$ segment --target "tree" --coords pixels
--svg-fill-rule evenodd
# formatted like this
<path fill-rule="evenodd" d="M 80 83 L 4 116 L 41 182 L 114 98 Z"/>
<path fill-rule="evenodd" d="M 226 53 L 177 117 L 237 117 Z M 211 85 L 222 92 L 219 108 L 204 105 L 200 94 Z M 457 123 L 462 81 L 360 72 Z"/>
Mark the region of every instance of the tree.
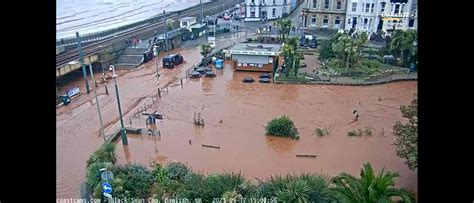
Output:
<path fill-rule="evenodd" d="M 167 19 L 166 22 L 166 24 L 168 31 L 174 30 L 174 26 L 173 23 L 174 25 L 174 20 L 172 19 Z"/>
<path fill-rule="evenodd" d="M 356 57 L 356 54 L 358 49 L 357 45 L 359 44 L 356 42 L 354 42 L 353 38 L 346 34 L 340 36 L 332 46 L 333 51 L 338 59 L 340 59 L 340 64 L 344 63 L 346 64 L 346 68 L 352 67 L 352 64 L 350 64 L 352 58 Z"/>
<path fill-rule="evenodd" d="M 204 63 L 206 60 L 209 54 L 210 53 L 211 53 L 213 48 L 209 45 L 211 44 L 204 44 L 201 46 L 201 50 L 200 52 L 203 57 L 202 62 Z"/>
<path fill-rule="evenodd" d="M 391 39 L 390 46 L 390 50 L 394 56 L 396 61 L 400 56 L 402 61 L 402 62 L 405 67 L 408 67 L 413 58 L 414 54 L 414 50 L 416 49 L 415 45 L 413 45 L 413 42 L 417 40 L 417 32 L 414 30 L 402 31 L 404 30 L 395 30 Z"/>
<path fill-rule="evenodd" d="M 401 106 L 400 108 L 403 117 L 408 119 L 408 122 L 404 124 L 399 121 L 395 124 L 393 133 L 396 138 L 396 140 L 394 144 L 397 148 L 396 152 L 399 157 L 406 159 L 406 163 L 408 167 L 412 170 L 417 169 L 418 161 L 418 132 L 417 121 L 418 123 L 417 112 L 417 98 L 415 98 L 410 105 L 406 106 Z"/>
<path fill-rule="evenodd" d="M 283 46 L 283 51 L 282 53 L 284 57 L 285 61 L 284 63 L 286 68 L 290 71 L 293 71 L 296 78 L 298 70 L 300 66 L 300 61 L 301 53 L 297 50 L 298 38 L 294 37 L 292 38 L 287 38 Z M 287 70 L 287 75 L 288 77 L 289 73 Z"/>
<path fill-rule="evenodd" d="M 272 24 L 278 29 L 278 33 L 279 33 L 281 40 L 282 38 L 284 42 L 288 35 L 289 37 L 290 31 L 293 27 L 292 22 L 289 18 L 288 20 L 283 19 L 279 19 Z"/>
<path fill-rule="evenodd" d="M 360 174 L 361 178 L 357 178 L 349 174 L 344 173 L 331 179 L 334 186 L 331 190 L 333 196 L 343 202 L 356 203 L 392 202 L 393 202 L 392 197 L 400 197 L 405 203 L 414 202 L 413 196 L 407 190 L 394 188 L 395 178 L 399 177 L 399 173 L 386 172 L 382 169 L 381 173 L 376 176 L 370 163 L 364 164 Z"/>

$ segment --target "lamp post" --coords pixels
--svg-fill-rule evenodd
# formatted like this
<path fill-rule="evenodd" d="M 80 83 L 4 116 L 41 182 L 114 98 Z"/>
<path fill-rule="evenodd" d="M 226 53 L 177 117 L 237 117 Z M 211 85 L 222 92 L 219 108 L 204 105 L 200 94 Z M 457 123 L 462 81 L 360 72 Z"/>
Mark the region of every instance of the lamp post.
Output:
<path fill-rule="evenodd" d="M 109 70 L 114 72 L 112 77 L 114 78 L 115 89 L 117 100 L 119 113 L 121 125 L 120 134 L 121 132 L 122 144 L 124 145 L 128 145 L 128 141 L 126 132 L 123 121 L 122 115 L 120 102 L 118 90 L 118 86 L 116 80 L 117 76 L 118 77 L 115 72 L 115 67 L 112 65 L 111 64 Z"/>
<path fill-rule="evenodd" d="M 97 87 L 98 86 L 94 87 L 94 93 L 97 107 L 99 118 L 101 130 L 101 133 L 104 140 L 104 142 L 106 142 L 105 133 L 103 125 L 102 117 L 101 114 L 99 101 L 97 96 L 97 92 L 96 91 Z M 91 75 L 92 81 L 95 81 L 94 78 L 92 67 L 92 64 L 89 64 L 89 67 Z"/>

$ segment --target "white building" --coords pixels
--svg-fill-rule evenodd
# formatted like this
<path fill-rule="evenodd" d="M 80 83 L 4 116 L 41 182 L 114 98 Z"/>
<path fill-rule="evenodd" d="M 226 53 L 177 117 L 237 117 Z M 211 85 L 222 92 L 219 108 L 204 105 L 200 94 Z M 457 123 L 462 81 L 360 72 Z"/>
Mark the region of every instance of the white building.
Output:
<path fill-rule="evenodd" d="M 366 32 L 370 34 L 377 31 L 377 27 L 379 19 L 378 13 L 379 15 L 379 7 L 378 0 L 349 0 L 347 5 L 346 14 L 346 21 L 345 30 L 350 30 L 352 29 L 356 31 L 361 31 Z"/>
<path fill-rule="evenodd" d="M 291 3 L 290 5 L 291 0 L 246 0 L 245 5 L 245 21 L 259 21 L 275 19 L 284 17 L 284 14 L 288 14 L 291 13 L 291 7 L 292 9 Z"/>
<path fill-rule="evenodd" d="M 395 29 L 407 30 L 408 29 L 417 29 L 414 25 L 414 19 L 410 16 L 416 15 L 413 8 L 413 0 L 379 0 L 378 4 L 380 5 L 379 13 L 380 19 L 378 24 L 377 29 L 385 32 L 389 32 Z M 411 23 L 410 24 L 410 19 L 413 19 Z"/>
<path fill-rule="evenodd" d="M 412 17 L 416 12 L 416 2 L 414 5 L 413 0 L 349 0 L 347 5 L 346 14 L 346 21 L 345 30 L 351 30 L 367 32 L 369 35 L 375 32 L 381 31 L 386 32 L 395 29 L 400 29 L 404 30 L 411 29 L 416 29 L 416 17 Z"/>

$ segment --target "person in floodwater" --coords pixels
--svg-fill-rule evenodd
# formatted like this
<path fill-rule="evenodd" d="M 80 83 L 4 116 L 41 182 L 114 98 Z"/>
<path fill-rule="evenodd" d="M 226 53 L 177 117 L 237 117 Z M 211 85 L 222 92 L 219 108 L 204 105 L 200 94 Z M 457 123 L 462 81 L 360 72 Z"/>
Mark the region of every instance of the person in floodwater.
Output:
<path fill-rule="evenodd" d="M 355 111 L 354 109 L 353 113 L 355 121 L 358 121 L 359 115 L 356 109 Z"/>

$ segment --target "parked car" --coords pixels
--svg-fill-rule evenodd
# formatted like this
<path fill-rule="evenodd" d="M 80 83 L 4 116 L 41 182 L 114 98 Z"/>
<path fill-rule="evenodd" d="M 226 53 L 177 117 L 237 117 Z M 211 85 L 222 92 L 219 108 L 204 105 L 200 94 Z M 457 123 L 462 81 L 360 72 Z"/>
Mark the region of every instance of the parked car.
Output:
<path fill-rule="evenodd" d="M 268 78 L 260 78 L 259 82 L 262 83 L 270 83 L 271 80 Z"/>
<path fill-rule="evenodd" d="M 242 81 L 242 82 L 247 83 L 252 83 L 256 81 L 251 77 L 245 77 Z"/>
<path fill-rule="evenodd" d="M 205 73 L 205 77 L 209 77 L 212 78 L 217 76 L 211 71 L 208 71 Z"/>
<path fill-rule="evenodd" d="M 163 59 L 163 67 L 166 68 L 174 68 L 175 65 L 178 65 L 182 63 L 183 62 L 183 58 L 181 54 L 172 54 L 165 56 Z"/>
<path fill-rule="evenodd" d="M 191 78 L 200 78 L 201 76 L 201 74 L 199 72 L 195 71 L 193 71 L 190 75 Z"/>
<path fill-rule="evenodd" d="M 259 78 L 271 78 L 271 75 L 268 73 L 264 73 L 260 74 Z"/>
<path fill-rule="evenodd" d="M 207 71 L 204 67 L 200 67 L 195 70 L 195 71 L 201 74 L 205 74 L 206 70 Z"/>

